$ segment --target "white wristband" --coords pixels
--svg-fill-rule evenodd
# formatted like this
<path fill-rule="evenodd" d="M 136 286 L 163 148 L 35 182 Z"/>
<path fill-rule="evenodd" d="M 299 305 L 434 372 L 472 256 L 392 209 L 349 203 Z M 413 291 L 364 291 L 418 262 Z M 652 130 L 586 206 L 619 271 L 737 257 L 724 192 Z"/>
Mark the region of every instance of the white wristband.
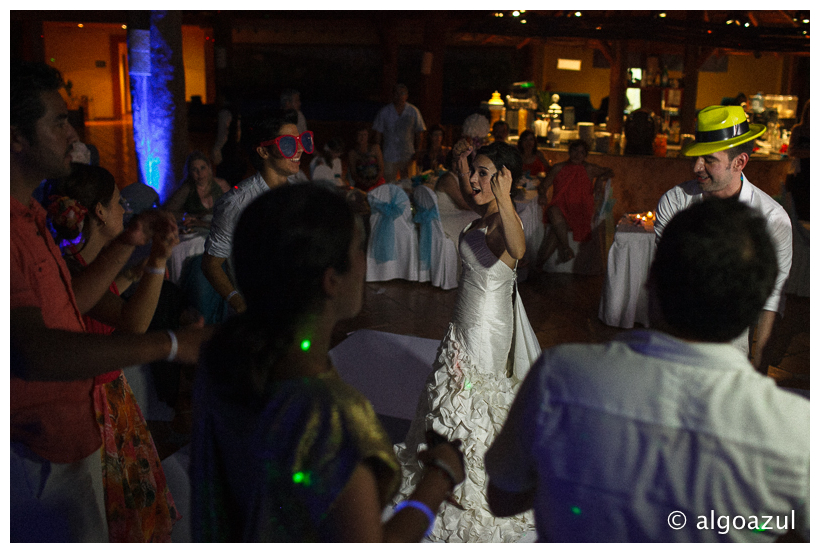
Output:
<path fill-rule="evenodd" d="M 433 460 L 428 463 L 428 465 L 442 470 L 451 482 L 453 488 L 457 487 L 457 481 L 455 473 L 453 469 L 445 462 L 438 458 L 434 458 Z"/>
<path fill-rule="evenodd" d="M 161 275 L 165 276 L 165 270 L 164 268 L 160 268 L 152 267 L 145 266 L 143 269 L 144 272 L 151 274 Z"/>
<path fill-rule="evenodd" d="M 237 290 L 233 290 L 226 296 L 225 301 L 229 302 L 231 298 L 239 293 Z"/>
<path fill-rule="evenodd" d="M 178 349 L 178 340 L 175 333 L 171 330 L 166 330 L 167 333 L 171 341 L 171 346 L 169 354 L 166 359 L 166 361 L 171 362 L 175 360 L 177 355 Z"/>

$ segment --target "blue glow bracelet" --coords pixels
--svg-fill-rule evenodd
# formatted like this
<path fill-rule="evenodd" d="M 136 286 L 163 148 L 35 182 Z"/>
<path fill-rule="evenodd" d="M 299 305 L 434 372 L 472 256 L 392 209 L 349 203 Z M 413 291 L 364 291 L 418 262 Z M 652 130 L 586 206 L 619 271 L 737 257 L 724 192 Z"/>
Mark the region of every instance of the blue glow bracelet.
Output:
<path fill-rule="evenodd" d="M 430 523 L 428 528 L 425 533 L 425 537 L 430 535 L 434 527 L 435 519 L 435 515 L 429 507 L 420 501 L 412 500 L 404 500 L 397 504 L 393 512 L 396 513 L 407 507 L 415 508 L 426 515 Z"/>

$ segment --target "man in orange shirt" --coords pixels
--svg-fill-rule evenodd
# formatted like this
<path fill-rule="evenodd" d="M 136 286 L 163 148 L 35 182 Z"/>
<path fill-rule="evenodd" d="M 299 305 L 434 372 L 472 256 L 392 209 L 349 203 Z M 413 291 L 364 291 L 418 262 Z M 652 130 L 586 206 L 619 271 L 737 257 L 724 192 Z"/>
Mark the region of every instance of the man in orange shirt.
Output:
<path fill-rule="evenodd" d="M 93 377 L 121 367 L 167 359 L 193 363 L 197 360 L 199 347 L 208 332 L 201 329 L 133 335 L 102 336 L 86 334 L 81 316 L 97 303 L 137 246 L 145 244 L 156 231 L 176 233 L 175 223 L 155 214 L 136 218 L 120 236 L 112 242 L 74 283 L 46 226 L 44 209 L 31 195 L 43 179 L 68 176 L 70 168 L 72 144 L 79 139 L 68 121 L 66 104 L 59 92 L 63 80 L 58 71 L 44 64 L 13 62 L 11 70 L 11 149 L 10 164 L 11 196 L 10 333 L 11 355 L 11 470 L 10 493 L 11 541 L 108 541 L 101 476 L 100 432 L 92 404 Z"/>

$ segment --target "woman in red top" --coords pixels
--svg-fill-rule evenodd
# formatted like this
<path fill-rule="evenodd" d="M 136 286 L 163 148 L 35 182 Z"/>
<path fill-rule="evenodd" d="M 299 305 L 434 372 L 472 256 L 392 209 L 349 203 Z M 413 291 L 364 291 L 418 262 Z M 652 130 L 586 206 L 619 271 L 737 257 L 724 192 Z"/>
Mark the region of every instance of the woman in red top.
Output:
<path fill-rule="evenodd" d="M 122 371 L 118 370 L 95 378 L 94 405 L 103 440 L 102 457 L 103 477 L 110 542 L 129 542 L 170 541 L 173 524 L 180 518 L 167 485 L 160 460 L 144 418 Z M 74 164 L 71 176 L 54 183 L 51 189 L 49 213 L 50 221 L 59 241 L 69 241 L 64 250 L 64 256 L 73 276 L 77 275 L 102 252 L 104 247 L 123 231 L 124 208 L 112 174 L 98 166 Z M 112 332 L 143 333 L 147 330 L 155 310 L 164 278 L 166 262 L 174 246 L 179 243 L 175 225 L 157 224 L 155 229 L 144 228 L 139 231 L 153 234 L 151 253 L 143 266 L 133 273 L 139 274 L 139 283 L 133 296 L 125 302 L 118 293 L 131 285 L 133 277 L 121 276 L 114 282 L 96 305 L 83 316 L 87 330 L 93 333 L 108 334 Z"/>
<path fill-rule="evenodd" d="M 550 224 L 549 231 L 543 242 L 535 265 L 540 268 L 558 248 L 559 264 L 570 260 L 575 256 L 569 245 L 568 231 L 572 230 L 574 241 L 581 242 L 588 240 L 591 232 L 591 223 L 594 212 L 594 194 L 599 193 L 603 183 L 614 175 L 611 169 L 593 164 L 585 161 L 590 149 L 584 140 L 576 140 L 569 144 L 569 160 L 555 165 L 547 176 L 539 190 L 539 203 L 545 206 L 544 215 L 544 224 Z M 546 195 L 550 187 L 554 188 L 551 201 L 547 202 Z"/>

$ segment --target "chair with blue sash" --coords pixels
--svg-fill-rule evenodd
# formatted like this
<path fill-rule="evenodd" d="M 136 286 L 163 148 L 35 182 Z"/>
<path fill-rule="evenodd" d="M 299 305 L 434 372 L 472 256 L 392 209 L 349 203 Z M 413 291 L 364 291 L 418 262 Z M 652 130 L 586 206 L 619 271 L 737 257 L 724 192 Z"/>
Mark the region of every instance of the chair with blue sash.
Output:
<path fill-rule="evenodd" d="M 457 288 L 458 256 L 454 242 L 446 237 L 441 223 L 436 194 L 428 186 L 418 185 L 413 192 L 413 199 L 416 209 L 414 220 L 419 226 L 419 282 L 430 282 L 434 286 L 447 290 Z"/>
<path fill-rule="evenodd" d="M 410 199 L 400 186 L 393 184 L 384 184 L 368 192 L 367 198 L 371 209 L 370 222 L 371 232 L 367 252 L 367 265 L 366 282 L 386 281 L 398 278 L 411 281 L 418 281 L 418 239 L 416 227 L 412 219 Z"/>

